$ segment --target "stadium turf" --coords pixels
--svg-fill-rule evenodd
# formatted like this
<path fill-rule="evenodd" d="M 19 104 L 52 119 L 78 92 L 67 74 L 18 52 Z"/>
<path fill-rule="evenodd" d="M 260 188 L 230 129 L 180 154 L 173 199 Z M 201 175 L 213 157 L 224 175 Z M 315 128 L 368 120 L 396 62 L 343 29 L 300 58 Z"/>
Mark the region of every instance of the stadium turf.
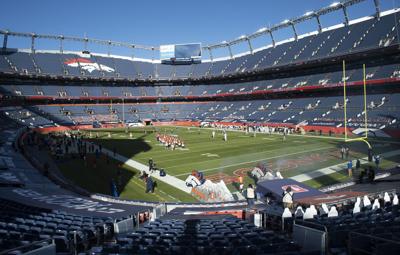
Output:
<path fill-rule="evenodd" d="M 111 180 L 114 180 L 121 198 L 128 199 L 132 199 L 146 201 L 153 201 L 186 202 L 196 202 L 197 200 L 189 194 L 186 194 L 169 185 L 159 181 L 157 181 L 157 186 L 154 193 L 145 193 L 145 182 L 139 178 L 140 172 L 126 165 L 111 158 L 107 161 L 106 157 L 102 157 L 94 163 L 95 156 L 93 154 L 87 156 L 87 162 L 85 165 L 84 161 L 78 158 L 69 158 L 58 161 L 58 166 L 63 175 L 74 182 L 74 184 L 84 188 L 90 192 L 111 195 Z"/>
<path fill-rule="evenodd" d="M 109 130 L 99 129 L 85 132 L 90 140 L 122 155 L 147 165 L 149 158 L 153 159 L 157 167 L 166 169 L 167 173 L 183 180 L 195 169 L 204 172 L 205 177 L 214 181 L 224 180 L 231 192 L 237 190 L 235 183 L 239 175 L 243 175 L 246 184 L 255 182 L 246 172 L 258 164 L 262 163 L 271 169 L 280 171 L 285 178 L 346 162 L 340 156 L 340 148 L 344 142 L 341 138 L 322 136 L 314 136 L 288 135 L 285 141 L 282 135 L 274 134 L 256 134 L 256 136 L 242 132 L 228 131 L 228 141 L 223 141 L 222 132 L 218 131 L 216 137 L 212 139 L 210 129 L 179 127 L 148 127 L 144 128 L 116 129 Z M 176 201 L 177 200 L 190 202 L 196 199 L 158 180 L 157 194 L 143 194 L 144 184 L 137 176 L 137 172 L 124 165 L 123 168 L 128 171 L 127 179 L 121 194 L 123 198 L 146 200 Z M 87 176 L 83 173 L 68 177 L 76 181 L 76 183 L 85 187 L 85 179 L 90 178 L 92 182 L 90 190 L 100 192 L 110 190 L 109 186 L 110 172 L 112 168 L 99 163 L 96 169 L 88 170 Z M 155 132 L 179 136 L 185 143 L 186 147 L 172 151 L 167 149 L 155 139 Z M 305 182 L 309 185 L 317 188 L 348 180 L 344 172 L 333 173 Z M 353 159 L 366 157 L 367 145 L 361 142 L 346 143 L 350 150 L 349 158 Z M 378 140 L 372 141 L 375 153 L 382 153 L 400 149 L 400 144 Z M 382 160 L 382 166 L 389 167 L 399 164 L 399 155 Z M 117 168 L 119 163 L 114 162 Z M 173 199 L 167 195 L 172 195 Z"/>

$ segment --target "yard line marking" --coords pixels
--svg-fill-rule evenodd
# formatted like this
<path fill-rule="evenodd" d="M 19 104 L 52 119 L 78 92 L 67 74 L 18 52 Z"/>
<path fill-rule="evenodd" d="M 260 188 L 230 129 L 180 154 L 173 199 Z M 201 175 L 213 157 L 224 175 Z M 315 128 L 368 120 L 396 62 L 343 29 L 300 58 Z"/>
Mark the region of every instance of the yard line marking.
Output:
<path fill-rule="evenodd" d="M 132 182 L 144 189 L 145 189 L 145 186 L 138 182 L 132 178 L 131 181 Z M 153 193 L 147 193 L 150 194 L 155 195 L 157 197 L 161 200 L 164 201 L 166 201 L 164 198 L 159 195 L 155 193 L 156 191 Z M 161 190 L 158 191 L 162 192 Z"/>
<path fill-rule="evenodd" d="M 283 154 L 271 157 L 255 160 L 244 162 L 234 164 L 226 165 L 219 167 L 211 168 L 203 170 L 200 171 L 203 172 L 207 172 L 224 168 L 241 165 L 267 160 L 272 159 L 278 158 L 295 155 L 302 154 L 310 152 L 321 151 L 321 150 L 332 149 L 332 147 L 322 147 L 320 148 L 309 150 L 292 153 L 287 154 Z M 188 173 L 184 173 L 176 175 L 174 176 L 182 176 L 187 175 L 192 173 L 190 172 L 186 172 Z"/>
<path fill-rule="evenodd" d="M 163 191 L 159 189 L 157 190 L 161 193 L 162 193 L 167 196 L 173 199 L 174 200 L 179 201 L 177 202 L 182 202 L 180 200 L 174 197 L 169 194 L 168 194 Z"/>
<path fill-rule="evenodd" d="M 249 155 L 253 155 L 257 154 L 268 153 L 279 151 L 285 149 L 281 147 L 276 147 L 275 143 L 271 145 L 269 145 L 262 147 L 265 148 L 275 148 L 277 149 L 259 151 L 255 152 L 249 153 Z M 174 166 L 170 167 L 170 169 L 172 168 L 174 169 L 178 167 L 187 165 L 192 163 L 185 163 L 181 164 L 174 164 Z M 172 159 L 168 160 L 162 160 L 162 162 L 163 163 L 176 160 L 177 159 Z M 242 148 L 238 147 L 233 150 L 229 150 L 229 151 L 233 151 L 242 150 Z M 189 158 L 189 159 L 194 157 L 192 156 L 188 156 L 190 157 L 179 157 L 179 159 Z M 312 144 L 310 145 L 303 145 L 305 146 L 314 147 L 316 146 Z M 209 159 L 208 161 L 219 160 L 217 159 Z M 201 163 L 205 161 L 201 161 L 197 163 Z M 161 161 L 161 160 L 157 160 L 160 161 Z M 194 152 L 196 152 L 195 150 Z"/>
<path fill-rule="evenodd" d="M 155 170 L 153 174 L 150 174 L 150 176 L 174 187 L 186 193 L 190 194 L 191 192 L 191 188 L 186 186 L 185 181 L 179 179 L 171 175 L 167 174 L 166 176 L 162 177 L 159 176 L 159 170 Z M 110 157 L 115 159 L 129 166 L 142 172 L 144 171 L 147 172 L 149 168 L 148 165 L 143 164 L 135 160 L 130 159 L 126 157 L 116 153 L 115 157 L 113 152 L 105 148 L 102 150 L 107 153 Z"/>
<path fill-rule="evenodd" d="M 338 140 L 343 140 L 344 142 L 344 138 L 339 137 L 325 136 L 310 135 L 292 134 L 288 134 L 287 137 L 294 136 L 302 137 L 317 138 L 327 139 Z M 256 132 L 257 134 L 266 135 L 278 136 L 282 136 L 281 134 L 275 133 L 270 134 L 266 132 Z M 226 130 L 229 132 L 240 132 L 244 133 L 246 131 L 238 130 Z M 213 128 L 201 128 L 204 130 L 211 130 L 215 128 Z M 184 128 L 184 126 L 178 126 L 176 127 Z M 192 127 L 195 128 L 199 129 L 199 127 Z"/>
<path fill-rule="evenodd" d="M 201 154 L 202 156 L 213 157 L 219 157 L 219 155 L 217 154 L 208 153 L 205 153 Z"/>
<path fill-rule="evenodd" d="M 179 159 L 193 158 L 193 153 L 197 153 L 199 154 L 210 148 L 210 144 L 206 144 L 203 146 L 199 147 L 198 146 L 196 150 L 192 150 L 189 152 L 185 152 L 181 153 Z M 166 154 L 162 155 L 158 155 L 157 157 L 159 162 L 166 163 L 164 162 L 176 161 L 176 158 L 170 158 L 170 155 Z M 278 144 L 282 144 L 279 142 L 276 143 L 267 143 L 269 144 L 262 147 L 264 148 L 268 148 L 277 147 Z M 231 152 L 234 151 L 240 150 L 244 149 L 240 146 L 234 146 L 236 147 L 231 147 L 226 150 Z M 282 149 L 283 148 L 279 148 L 279 149 L 259 151 L 250 154 L 257 154 L 267 152 L 271 152 Z M 164 160 L 163 159 L 164 157 L 170 159 Z M 186 157 L 183 156 L 187 154 L 188 156 Z M 176 165 L 174 166 L 178 166 L 180 165 Z M 141 158 L 136 158 L 139 159 Z"/>
<path fill-rule="evenodd" d="M 336 140 L 340 140 L 344 141 L 344 137 L 329 136 L 321 135 L 322 136 L 316 135 L 312 135 L 292 134 L 288 134 L 287 137 L 293 136 L 291 137 L 301 137 L 314 138 L 327 139 Z M 400 144 L 400 142 L 392 141 L 384 141 L 378 140 L 374 138 L 370 138 L 371 141 L 374 142 L 379 143 L 383 143 Z M 276 133 L 269 134 L 268 132 L 255 132 L 258 134 L 264 135 L 279 136 L 281 137 L 283 135 Z M 245 133 L 245 131 L 239 130 L 226 130 L 229 132 L 240 132 Z M 209 128 L 203 127 L 202 130 L 211 130 L 216 128 Z M 185 126 L 177 126 L 175 127 L 181 128 L 185 128 Z M 191 128 L 195 128 L 199 129 L 199 127 L 193 127 Z"/>

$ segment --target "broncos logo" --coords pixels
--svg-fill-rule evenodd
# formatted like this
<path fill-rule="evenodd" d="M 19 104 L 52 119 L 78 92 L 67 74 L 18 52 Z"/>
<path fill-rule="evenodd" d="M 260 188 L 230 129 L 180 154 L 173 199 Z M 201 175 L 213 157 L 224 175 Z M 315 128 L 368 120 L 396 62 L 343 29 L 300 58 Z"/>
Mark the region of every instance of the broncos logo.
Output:
<path fill-rule="evenodd" d="M 285 185 L 281 187 L 283 191 L 284 190 L 285 190 L 290 186 L 292 191 L 294 192 L 292 193 L 297 193 L 308 192 L 309 190 L 305 188 L 299 186 L 295 184 L 291 184 L 289 185 Z"/>
<path fill-rule="evenodd" d="M 101 64 L 95 63 L 88 59 L 82 58 L 74 58 L 70 59 L 65 59 L 67 60 L 63 63 L 71 67 L 79 67 L 80 65 L 81 69 L 82 69 L 91 73 L 96 70 L 99 71 L 112 72 L 116 71 L 114 69 L 108 66 Z"/>

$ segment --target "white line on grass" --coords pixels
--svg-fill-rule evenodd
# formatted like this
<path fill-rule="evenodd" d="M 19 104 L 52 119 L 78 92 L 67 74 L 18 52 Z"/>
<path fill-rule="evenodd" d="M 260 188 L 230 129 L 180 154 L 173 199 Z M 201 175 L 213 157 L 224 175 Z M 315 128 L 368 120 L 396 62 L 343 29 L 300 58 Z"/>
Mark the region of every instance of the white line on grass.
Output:
<path fill-rule="evenodd" d="M 213 157 L 219 157 L 219 155 L 217 154 L 208 153 L 205 153 L 201 154 L 202 156 Z"/>
<path fill-rule="evenodd" d="M 195 153 L 199 154 L 205 152 L 207 152 L 210 148 L 210 144 L 206 144 L 203 146 L 198 146 L 197 145 L 196 150 L 192 150 L 189 152 L 183 152 L 179 154 L 179 158 L 180 160 L 185 159 L 189 159 L 193 158 L 193 153 Z M 172 158 L 167 154 L 163 155 L 157 155 L 157 159 L 158 161 L 163 163 L 164 164 L 171 161 L 176 161 L 176 158 Z M 233 147 L 226 148 L 225 152 L 229 151 L 230 152 L 231 152 L 239 150 L 243 150 L 243 144 L 235 144 L 235 146 Z M 263 145 L 262 147 L 263 149 L 277 147 L 277 145 L 283 144 L 281 140 L 273 143 L 268 143 L 268 145 Z M 252 154 L 258 154 L 268 152 L 272 152 L 283 149 L 281 148 L 277 148 L 279 149 L 267 150 L 259 151 L 251 153 Z M 180 164 L 176 165 L 175 163 L 174 168 L 182 165 L 186 165 L 188 163 L 183 163 L 185 164 Z M 141 158 L 137 157 L 136 159 L 141 160 L 147 160 L 147 158 Z M 163 157 L 170 158 L 165 160 L 164 161 Z M 255 145 L 261 145 L 259 144 L 251 144 L 252 146 Z M 318 142 L 315 144 L 310 144 L 315 146 Z M 185 158 L 185 155 L 189 155 L 187 156 Z"/>
<path fill-rule="evenodd" d="M 248 155 L 254 155 L 259 154 L 270 153 L 283 150 L 285 148 L 279 147 L 277 147 L 277 149 L 257 151 L 257 152 L 248 153 Z M 186 163 L 179 164 L 175 164 L 171 167 L 168 168 L 170 169 L 175 169 L 179 167 L 192 164 L 192 162 L 184 162 Z M 175 159 L 171 159 L 169 160 L 157 160 L 164 164 L 165 162 L 177 160 Z M 276 144 L 272 144 L 272 145 L 263 146 L 264 150 L 265 148 L 276 147 Z M 235 147 L 235 149 L 234 150 L 230 149 L 229 151 L 231 152 L 233 151 L 242 150 L 242 148 L 240 147 Z M 191 156 L 187 157 L 179 157 L 180 160 L 186 158 L 193 158 L 192 154 Z M 316 147 L 315 144 L 310 144 L 312 145 L 305 145 L 303 146 L 308 146 L 314 148 Z M 207 160 L 207 162 L 218 160 L 221 160 L 219 159 L 209 159 L 211 160 Z M 201 161 L 199 162 L 195 162 L 198 163 L 202 163 L 206 161 Z M 236 155 L 232 157 L 237 157 L 237 155 Z"/>
<path fill-rule="evenodd" d="M 182 202 L 180 200 L 170 195 L 159 189 L 157 190 L 161 193 L 162 193 L 167 196 L 173 199 L 174 200 L 179 201 L 177 202 Z"/>
<path fill-rule="evenodd" d="M 145 189 L 144 185 L 140 184 L 133 179 L 131 179 L 130 182 L 132 182 L 138 186 L 139 186 L 145 190 L 146 188 Z M 154 195 L 160 199 L 161 200 L 167 201 L 164 199 L 164 198 L 159 195 L 155 193 L 149 193 L 153 195 Z M 161 190 L 158 191 L 162 192 Z"/>
<path fill-rule="evenodd" d="M 292 153 L 287 154 L 283 154 L 271 157 L 260 159 L 249 161 L 233 164 L 221 166 L 222 167 L 208 168 L 210 169 L 201 170 L 201 172 L 207 172 L 220 169 L 223 168 L 241 165 L 257 162 L 265 160 L 273 159 L 278 158 L 295 155 L 301 154 L 318 151 L 329 149 L 332 149 L 332 147 L 321 147 L 321 148 L 303 151 Z M 192 172 L 186 172 L 188 173 L 184 173 L 176 175 L 174 176 L 182 176 L 190 174 Z"/>
<path fill-rule="evenodd" d="M 153 174 L 150 174 L 152 177 L 183 191 L 189 194 L 191 193 L 191 188 L 186 186 L 185 182 L 173 176 L 168 174 L 163 177 L 160 177 L 159 172 L 159 170 L 155 170 Z M 134 160 L 128 158 L 119 154 L 115 154 L 110 150 L 109 150 L 105 148 L 102 150 L 107 153 L 110 157 L 124 163 L 124 164 L 129 166 L 142 172 L 144 172 L 142 171 L 148 172 L 149 167 L 146 165 Z"/>
<path fill-rule="evenodd" d="M 325 139 L 338 140 L 345 141 L 345 138 L 343 137 L 327 136 L 309 135 L 295 134 L 290 134 L 286 136 L 289 137 L 299 137 L 316 138 Z M 375 139 L 379 139 L 379 137 L 375 138 L 369 138 L 372 142 L 379 143 L 385 143 L 396 144 L 400 144 L 400 142 L 392 141 L 387 141 L 377 140 Z M 265 132 L 256 132 L 256 133 L 264 135 L 275 136 L 283 136 L 280 134 L 274 133 L 270 134 Z M 228 130 L 226 131 L 233 132 L 240 132 L 245 133 L 245 131 L 239 130 Z M 207 130 L 205 129 L 211 130 L 215 130 L 215 128 L 202 128 L 200 129 Z M 187 128 L 184 126 L 175 126 L 181 128 Z M 199 127 L 193 127 L 191 128 L 195 128 L 199 129 Z"/>
<path fill-rule="evenodd" d="M 339 140 L 343 140 L 344 142 L 344 138 L 338 137 L 326 136 L 308 135 L 294 134 L 290 134 L 286 136 L 288 137 L 292 136 L 293 137 L 302 137 L 317 138 L 326 139 Z M 280 134 L 274 133 L 270 134 L 265 132 L 256 132 L 257 134 L 275 136 L 283 136 Z M 239 130 L 226 130 L 229 132 L 240 132 L 245 133 L 245 131 Z M 211 130 L 216 129 L 214 128 L 200 128 L 204 130 L 206 129 Z M 176 127 L 184 128 L 184 126 L 178 126 Z M 198 128 L 199 130 L 199 127 L 192 127 L 194 128 Z"/>

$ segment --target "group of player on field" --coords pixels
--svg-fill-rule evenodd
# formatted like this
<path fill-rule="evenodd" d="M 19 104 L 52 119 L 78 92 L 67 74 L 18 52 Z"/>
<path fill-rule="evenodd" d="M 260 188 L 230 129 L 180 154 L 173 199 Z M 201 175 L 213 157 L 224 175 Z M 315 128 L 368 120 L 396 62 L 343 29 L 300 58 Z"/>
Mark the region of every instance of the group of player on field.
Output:
<path fill-rule="evenodd" d="M 164 144 L 165 148 L 173 150 L 178 147 L 183 148 L 185 147 L 184 141 L 178 137 L 176 136 L 169 135 L 157 133 L 156 136 L 156 140 L 161 143 Z"/>

